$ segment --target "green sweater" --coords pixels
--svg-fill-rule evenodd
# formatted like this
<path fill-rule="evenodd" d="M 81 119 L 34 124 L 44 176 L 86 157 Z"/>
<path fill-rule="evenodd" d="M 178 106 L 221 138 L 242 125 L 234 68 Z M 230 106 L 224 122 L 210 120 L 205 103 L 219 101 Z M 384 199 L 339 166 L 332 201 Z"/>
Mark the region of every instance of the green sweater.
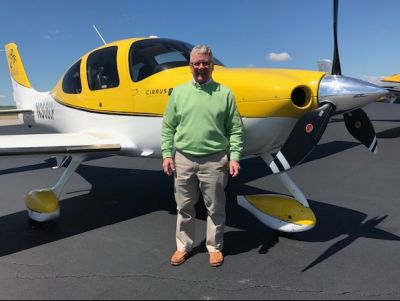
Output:
<path fill-rule="evenodd" d="M 173 147 L 185 153 L 197 156 L 207 155 L 226 150 L 230 156 L 230 160 L 240 160 L 243 144 L 243 125 L 239 114 L 237 111 L 235 101 L 231 90 L 213 81 L 200 85 L 191 81 L 174 88 L 165 111 L 162 126 L 161 135 L 162 141 L 161 148 L 163 158 L 171 157 Z"/>

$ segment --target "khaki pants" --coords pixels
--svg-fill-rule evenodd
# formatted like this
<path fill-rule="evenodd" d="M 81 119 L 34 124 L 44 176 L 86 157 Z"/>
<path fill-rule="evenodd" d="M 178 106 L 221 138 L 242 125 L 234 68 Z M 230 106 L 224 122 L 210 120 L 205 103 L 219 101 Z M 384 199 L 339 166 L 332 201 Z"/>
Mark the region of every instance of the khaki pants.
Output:
<path fill-rule="evenodd" d="M 228 180 L 228 158 L 226 152 L 220 152 L 206 156 L 193 156 L 177 151 L 174 158 L 176 168 L 175 177 L 175 198 L 177 205 L 177 216 L 176 241 L 178 250 L 188 252 L 193 248 L 195 228 L 195 205 L 202 194 L 207 211 L 206 247 L 210 253 L 217 250 L 222 251 L 225 220 L 225 190 Z"/>

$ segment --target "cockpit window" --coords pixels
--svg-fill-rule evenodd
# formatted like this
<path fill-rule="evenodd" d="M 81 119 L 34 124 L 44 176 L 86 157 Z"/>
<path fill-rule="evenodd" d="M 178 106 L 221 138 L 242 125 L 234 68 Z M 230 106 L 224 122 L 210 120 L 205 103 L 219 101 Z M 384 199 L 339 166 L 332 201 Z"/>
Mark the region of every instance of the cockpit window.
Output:
<path fill-rule="evenodd" d="M 62 88 L 65 93 L 72 94 L 80 94 L 82 90 L 81 82 L 80 71 L 81 60 L 79 60 L 68 69 L 65 74 L 63 78 L 62 84 Z"/>
<path fill-rule="evenodd" d="M 88 57 L 87 62 L 87 77 L 90 90 L 97 90 L 116 87 L 119 85 L 119 79 L 117 65 L 117 49 L 116 45 L 111 47 L 103 48 L 95 51 L 91 53 Z"/>
<path fill-rule="evenodd" d="M 158 55 L 157 54 L 154 58 L 158 64 L 161 64 L 170 62 L 174 61 L 181 62 L 186 62 L 186 58 L 185 57 L 182 53 L 178 52 L 168 52 Z"/>
<path fill-rule="evenodd" d="M 130 49 L 129 56 L 130 73 L 132 81 L 137 82 L 163 70 L 184 66 L 189 66 L 190 58 L 190 51 L 195 46 L 184 42 L 168 39 L 150 39 L 146 40 L 143 40 L 133 43 Z M 214 58 L 215 65 L 223 65 L 220 61 Z"/>

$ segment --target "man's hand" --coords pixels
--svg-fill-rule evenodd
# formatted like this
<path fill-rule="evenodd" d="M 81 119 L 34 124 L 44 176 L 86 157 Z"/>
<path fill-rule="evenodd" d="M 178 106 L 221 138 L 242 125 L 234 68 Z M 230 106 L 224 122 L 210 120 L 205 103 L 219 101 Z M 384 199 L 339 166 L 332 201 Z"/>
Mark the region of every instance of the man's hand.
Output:
<path fill-rule="evenodd" d="M 230 160 L 229 163 L 229 171 L 231 176 L 234 177 L 235 177 L 239 174 L 240 170 L 240 165 L 238 161 L 234 160 Z"/>
<path fill-rule="evenodd" d="M 163 160 L 163 170 L 166 175 L 171 176 L 175 170 L 175 166 L 172 158 L 168 157 Z"/>

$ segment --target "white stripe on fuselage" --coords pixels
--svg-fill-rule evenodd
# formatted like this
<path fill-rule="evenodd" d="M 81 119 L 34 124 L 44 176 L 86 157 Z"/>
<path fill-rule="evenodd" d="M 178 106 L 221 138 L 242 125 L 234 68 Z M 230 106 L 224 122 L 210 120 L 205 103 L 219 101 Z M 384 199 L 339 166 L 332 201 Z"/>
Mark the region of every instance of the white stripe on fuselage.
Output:
<path fill-rule="evenodd" d="M 161 132 L 162 116 L 139 116 L 98 113 L 81 110 L 65 106 L 55 101 L 49 93 L 45 93 L 35 92 L 31 105 L 27 107 L 35 110 L 35 122 L 38 126 L 45 127 L 53 131 L 64 133 L 83 132 L 88 132 L 92 131 L 99 132 L 103 131 L 112 135 L 121 137 L 124 142 L 122 145 L 122 154 L 138 156 L 137 149 L 141 150 L 141 154 L 151 157 L 161 157 L 161 151 L 160 147 L 161 139 Z M 242 117 L 245 130 L 244 137 L 245 141 L 243 155 L 246 156 L 268 152 L 281 146 L 286 139 L 297 119 L 286 117 L 252 118 Z M 31 90 L 20 86 L 19 89 L 23 94 L 28 94 L 28 90 L 24 93 L 23 89 Z M 25 109 L 28 103 L 24 103 Z"/>

